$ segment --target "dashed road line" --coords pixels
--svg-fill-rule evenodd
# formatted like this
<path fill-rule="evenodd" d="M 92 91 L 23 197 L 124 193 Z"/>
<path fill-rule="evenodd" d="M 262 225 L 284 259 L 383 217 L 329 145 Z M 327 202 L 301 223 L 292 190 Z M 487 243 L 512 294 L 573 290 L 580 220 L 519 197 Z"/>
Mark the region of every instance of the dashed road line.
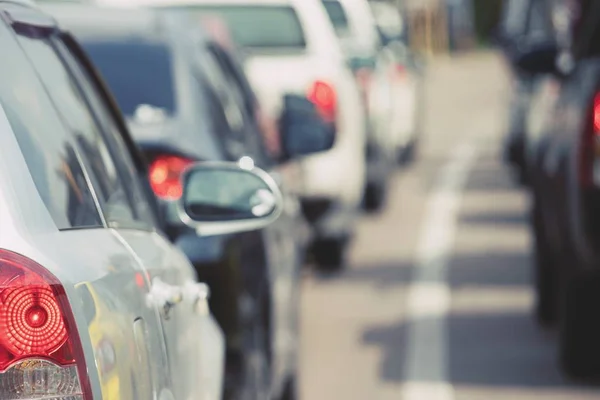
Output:
<path fill-rule="evenodd" d="M 448 265 L 451 258 L 457 224 L 457 217 L 464 188 L 477 155 L 477 146 L 475 142 L 467 142 L 457 147 L 451 154 L 450 160 L 442 168 L 425 209 L 425 217 L 418 244 L 414 276 L 407 293 L 407 319 L 408 329 L 406 347 L 407 351 L 404 368 L 404 376 L 402 390 L 402 400 L 454 400 L 454 391 L 448 375 L 448 344 L 447 319 L 451 303 L 451 290 L 447 280 Z"/>

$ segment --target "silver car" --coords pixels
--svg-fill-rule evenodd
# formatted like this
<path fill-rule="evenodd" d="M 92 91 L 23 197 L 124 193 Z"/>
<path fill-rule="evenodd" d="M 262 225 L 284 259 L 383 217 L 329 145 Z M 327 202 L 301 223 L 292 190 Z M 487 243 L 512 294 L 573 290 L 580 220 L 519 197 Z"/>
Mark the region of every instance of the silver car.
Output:
<path fill-rule="evenodd" d="M 145 177 L 147 173 L 113 100 L 77 43 L 56 25 L 54 20 L 26 2 L 0 1 L 0 48 L 2 52 L 0 75 L 0 399 L 66 399 L 70 400 L 127 399 L 217 399 L 221 397 L 224 347 L 222 334 L 213 320 L 207 307 L 208 287 L 195 281 L 196 276 L 186 257 L 157 230 L 156 204 Z M 280 216 L 282 206 L 281 195 L 272 179 L 264 172 L 227 163 L 192 165 L 182 176 L 183 196 L 177 207 L 181 219 L 199 232 L 231 233 L 262 228 Z"/>

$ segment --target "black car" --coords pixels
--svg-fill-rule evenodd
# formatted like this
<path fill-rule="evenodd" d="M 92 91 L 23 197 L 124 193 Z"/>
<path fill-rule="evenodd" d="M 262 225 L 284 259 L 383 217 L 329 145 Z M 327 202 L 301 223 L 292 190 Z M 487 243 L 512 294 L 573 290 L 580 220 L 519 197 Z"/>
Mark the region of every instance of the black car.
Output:
<path fill-rule="evenodd" d="M 536 249 L 536 310 L 538 318 L 546 325 L 558 325 L 560 358 L 564 371 L 575 377 L 589 377 L 600 373 L 600 322 L 596 312 L 600 299 L 600 108 L 600 3 L 589 1 L 573 1 L 556 3 L 564 23 L 557 27 L 558 44 L 540 43 L 522 48 L 517 61 L 520 67 L 533 73 L 550 73 L 557 83 L 558 93 L 543 125 L 545 129 L 537 153 L 532 182 L 533 196 L 532 222 Z"/>
<path fill-rule="evenodd" d="M 303 220 L 296 198 L 287 190 L 285 179 L 279 182 L 287 204 L 286 211 L 271 228 L 237 235 L 203 237 L 203 230 L 194 231 L 180 223 L 175 212 L 175 203 L 181 196 L 180 176 L 187 166 L 196 161 L 235 161 L 241 165 L 258 166 L 268 171 L 275 171 L 296 156 L 328 149 L 333 145 L 333 131 L 319 122 L 318 115 L 308 100 L 290 96 L 286 98 L 280 129 L 284 152 L 277 160 L 269 156 L 254 113 L 255 99 L 236 60 L 192 22 L 180 15 L 144 9 L 129 10 L 78 6 L 56 5 L 46 8 L 73 31 L 110 87 L 117 102 L 128 119 L 129 126 L 148 163 L 150 183 L 155 194 L 161 201 L 164 219 L 164 229 L 172 240 L 184 251 L 196 268 L 199 278 L 208 283 L 211 290 L 210 307 L 226 335 L 227 351 L 227 397 L 236 398 L 250 394 L 251 398 L 263 399 L 271 393 L 274 398 L 290 399 L 295 397 L 294 381 L 297 368 L 298 305 L 298 279 L 304 251 L 298 237 L 298 226 Z"/>

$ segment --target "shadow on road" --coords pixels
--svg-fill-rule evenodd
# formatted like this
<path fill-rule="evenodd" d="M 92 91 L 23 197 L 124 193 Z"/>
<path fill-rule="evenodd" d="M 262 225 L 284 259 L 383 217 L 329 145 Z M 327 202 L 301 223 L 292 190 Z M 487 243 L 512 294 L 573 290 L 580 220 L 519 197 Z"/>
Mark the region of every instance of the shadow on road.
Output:
<path fill-rule="evenodd" d="M 498 226 L 506 227 L 515 226 L 521 226 L 527 222 L 528 217 L 525 213 L 506 210 L 497 211 L 486 213 L 471 213 L 463 214 L 460 220 L 461 224 L 477 225 Z"/>
<path fill-rule="evenodd" d="M 482 386 L 492 386 L 564 388 L 570 385 L 561 375 L 556 365 L 553 336 L 536 328 L 529 312 L 506 312 L 504 313 L 477 313 L 466 315 L 453 315 L 448 318 L 449 339 L 449 377 L 454 384 L 462 384 Z M 384 356 L 379 371 L 382 380 L 401 382 L 404 378 L 404 362 L 406 354 L 406 338 L 407 326 L 404 322 L 394 325 L 372 327 L 365 331 L 362 339 L 367 345 L 380 347 L 381 352 Z M 428 377 L 414 377 L 426 381 Z"/>
<path fill-rule="evenodd" d="M 483 254 L 479 253 L 457 254 L 452 259 L 452 272 L 449 277 L 449 283 L 454 289 L 463 286 L 484 286 L 488 285 L 499 286 L 507 286 L 530 285 L 530 273 L 529 268 L 523 267 L 530 264 L 530 255 L 526 253 L 510 253 L 490 252 Z M 355 284 L 374 285 L 380 288 L 409 285 L 412 279 L 414 271 L 414 262 L 396 262 L 384 262 L 355 266 L 334 274 L 316 273 L 315 279 L 321 281 L 330 281 L 340 284 L 348 283 Z M 485 268 L 480 267 L 485 264 Z"/>

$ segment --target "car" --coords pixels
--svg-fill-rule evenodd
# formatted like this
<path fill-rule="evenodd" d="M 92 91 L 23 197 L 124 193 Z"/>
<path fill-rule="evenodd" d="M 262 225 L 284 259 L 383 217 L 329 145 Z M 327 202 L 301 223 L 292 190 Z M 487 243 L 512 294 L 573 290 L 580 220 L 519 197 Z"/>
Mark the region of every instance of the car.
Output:
<path fill-rule="evenodd" d="M 345 266 L 348 245 L 353 237 L 366 185 L 366 123 L 364 109 L 359 90 L 345 59 L 331 23 L 320 0 L 189 0 L 172 2 L 168 0 L 98 0 L 103 4 L 124 7 L 143 5 L 164 8 L 183 13 L 192 17 L 217 16 L 227 23 L 235 40 L 246 54 L 245 71 L 267 113 L 278 116 L 281 112 L 286 94 L 306 96 L 315 104 L 325 122 L 334 124 L 337 132 L 335 144 L 331 150 L 306 157 L 301 160 L 301 205 L 305 216 L 311 227 L 310 254 L 317 268 L 329 271 L 339 270 Z M 252 24 L 240 23 L 249 20 L 258 21 Z"/>
<path fill-rule="evenodd" d="M 0 398 L 8 400 L 61 398 L 78 399 L 136 398 L 179 399 L 221 399 L 224 357 L 224 337 L 209 312 L 207 285 L 197 282 L 194 269 L 183 253 L 170 243 L 161 231 L 156 202 L 150 191 L 146 166 L 113 99 L 74 36 L 56 24 L 56 20 L 27 1 L 0 1 L 0 45 L 4 57 L 0 67 L 0 212 L 2 223 L 0 227 Z M 182 177 L 183 194 L 177 213 L 191 227 L 228 234 L 262 228 L 274 222 L 283 210 L 280 190 L 267 174 L 255 167 L 226 162 L 190 165 Z M 207 212 L 218 208 L 221 213 Z"/>
<path fill-rule="evenodd" d="M 394 110 L 393 105 L 392 82 L 394 70 L 390 58 L 380 51 L 382 45 L 372 12 L 366 0 L 321 0 L 333 25 L 348 65 L 352 70 L 361 94 L 367 117 L 365 127 L 367 134 L 366 166 L 367 180 L 364 201 L 364 206 L 367 211 L 376 211 L 381 209 L 385 203 L 389 177 L 393 169 L 395 155 L 391 140 L 392 136 L 391 128 Z"/>
<path fill-rule="evenodd" d="M 304 249 L 299 229 L 303 220 L 297 198 L 288 190 L 285 179 L 276 172 L 297 156 L 326 150 L 333 144 L 334 132 L 321 122 L 313 105 L 307 99 L 287 96 L 280 128 L 282 153 L 277 159 L 270 157 L 256 114 L 255 98 L 241 67 L 230 53 L 196 24 L 180 14 L 157 10 L 60 5 L 46 8 L 75 34 L 113 91 L 116 100 L 127 117 L 134 138 L 148 161 L 150 183 L 163 208 L 169 237 L 183 250 L 193 264 L 199 277 L 208 284 L 212 294 L 210 306 L 225 335 L 227 348 L 226 374 L 226 398 L 292 398 L 297 370 L 299 272 L 303 262 Z M 286 207 L 277 221 L 265 230 L 233 235 L 217 235 L 207 239 L 201 230 L 191 229 L 177 216 L 177 205 L 182 196 L 179 176 L 187 165 L 200 161 L 227 161 L 259 166 L 277 176 Z"/>
<path fill-rule="evenodd" d="M 401 165 L 408 165 L 416 159 L 424 128 L 426 66 L 422 59 L 410 49 L 404 20 L 397 7 L 389 2 L 379 1 L 369 1 L 383 48 L 381 52 L 388 58 L 392 97 L 391 105 L 392 109 L 391 124 L 391 145 L 395 156 Z"/>
<path fill-rule="evenodd" d="M 528 43 L 534 43 L 552 40 L 554 35 L 551 9 L 546 0 L 516 0 L 504 2 L 504 13 L 499 33 L 501 46 L 505 56 L 506 63 L 512 76 L 512 92 L 510 97 L 507 128 L 504 144 L 503 158 L 515 173 L 518 182 L 528 184 L 527 167 L 527 127 L 532 99 L 539 87 L 543 77 L 538 74 L 533 74 L 521 69 L 515 64 L 514 59 L 520 48 Z"/>
<path fill-rule="evenodd" d="M 600 20 L 600 13 L 588 2 L 576 1 L 557 5 L 562 23 L 557 25 L 556 41 L 531 44 L 520 49 L 520 53 L 515 59 L 519 67 L 531 73 L 551 75 L 558 83 L 554 100 L 550 102 L 540 137 L 532 185 L 534 204 L 532 215 L 534 237 L 536 248 L 536 315 L 546 325 L 558 327 L 560 360 L 563 370 L 572 377 L 581 378 L 591 377 L 600 373 L 600 343 L 597 339 L 600 327 L 594 310 L 599 300 L 600 283 L 598 198 L 599 191 L 598 170 L 598 141 L 600 106 L 600 72 L 598 40 L 598 30 L 586 27 L 596 27 Z M 572 5 L 580 9 L 571 9 Z"/>

